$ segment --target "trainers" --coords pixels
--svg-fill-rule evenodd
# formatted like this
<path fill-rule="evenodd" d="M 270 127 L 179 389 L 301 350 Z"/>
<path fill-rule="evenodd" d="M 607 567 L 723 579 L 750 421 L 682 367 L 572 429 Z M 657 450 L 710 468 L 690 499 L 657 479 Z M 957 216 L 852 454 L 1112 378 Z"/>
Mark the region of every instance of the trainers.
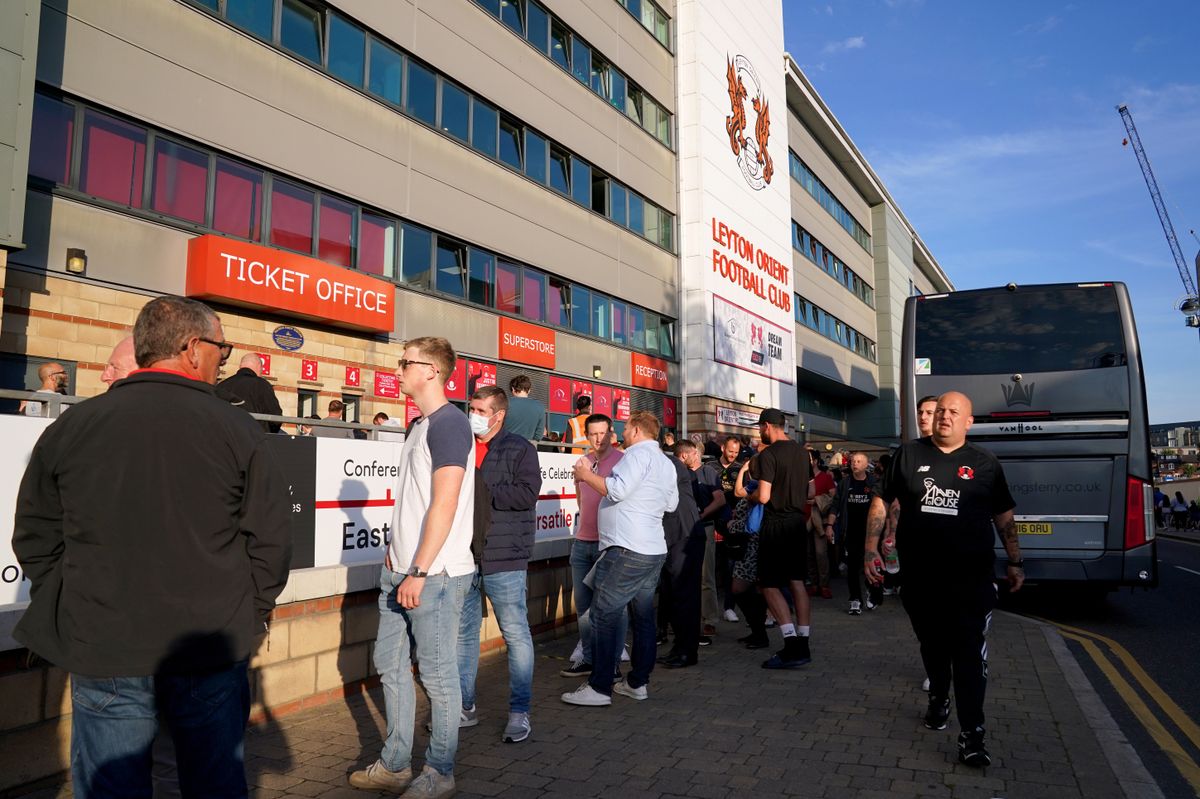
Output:
<path fill-rule="evenodd" d="M 531 732 L 531 726 L 528 712 L 510 712 L 508 723 L 503 733 L 502 741 L 506 743 L 514 743 L 526 740 L 529 736 Z"/>
<path fill-rule="evenodd" d="M 710 646 L 712 643 L 712 637 L 709 635 L 701 635 L 698 640 L 698 646 Z"/>
<path fill-rule="evenodd" d="M 400 799 L 443 799 L 454 795 L 456 789 L 454 775 L 443 775 L 426 764 L 421 774 L 412 781 L 405 792 L 401 795 Z"/>
<path fill-rule="evenodd" d="M 399 771 L 394 772 L 387 770 L 379 759 L 366 768 L 352 772 L 349 777 L 349 784 L 356 788 L 397 793 L 404 790 L 413 780 L 411 767 L 407 767 Z"/>
<path fill-rule="evenodd" d="M 924 725 L 927 729 L 936 730 L 943 730 L 947 728 L 950 715 L 950 699 L 930 695 L 927 712 L 924 717 Z"/>
<path fill-rule="evenodd" d="M 958 756 L 961 763 L 971 767 L 981 768 L 990 765 L 991 759 L 984 743 L 985 734 L 982 727 L 977 727 L 974 731 L 963 731 L 958 737 Z"/>
<path fill-rule="evenodd" d="M 573 651 L 568 659 L 574 663 L 579 663 L 584 661 L 584 656 L 583 652 L 582 641 L 577 641 L 577 642 Z"/>
<path fill-rule="evenodd" d="M 796 669 L 811 663 L 811 656 L 808 637 L 797 636 L 785 638 L 784 648 L 775 654 L 761 665 L 763 669 Z"/>
<path fill-rule="evenodd" d="M 592 664 L 584 662 L 579 662 L 559 671 L 561 677 L 585 677 L 590 676 L 592 669 Z"/>
<path fill-rule="evenodd" d="M 630 686 L 627 680 L 623 680 L 614 684 L 613 691 L 629 698 L 640 701 L 648 699 L 648 690 L 646 685 L 636 688 Z"/>
<path fill-rule="evenodd" d="M 766 617 L 765 623 L 765 627 L 769 628 L 776 627 L 777 623 L 774 617 L 769 612 Z"/>
<path fill-rule="evenodd" d="M 621 662 L 631 662 L 631 657 L 627 646 L 623 647 L 621 658 L 620 657 Z"/>
<path fill-rule="evenodd" d="M 585 682 L 572 692 L 563 693 L 561 697 L 562 701 L 569 704 L 583 706 L 609 706 L 612 702 L 611 696 L 604 695 L 594 690 L 589 684 Z"/>
<path fill-rule="evenodd" d="M 861 615 L 862 611 L 862 604 L 860 600 L 851 600 L 850 602 L 848 611 L 849 615 Z"/>
<path fill-rule="evenodd" d="M 882 602 L 878 603 L 874 602 L 868 597 L 865 602 L 865 606 L 868 611 L 872 611 L 878 608 Z"/>
<path fill-rule="evenodd" d="M 922 690 L 927 693 L 930 689 L 930 680 L 927 676 L 922 683 Z"/>
<path fill-rule="evenodd" d="M 724 612 L 723 617 L 726 621 L 734 623 L 738 622 L 739 618 L 736 612 L 732 609 L 726 609 Z"/>

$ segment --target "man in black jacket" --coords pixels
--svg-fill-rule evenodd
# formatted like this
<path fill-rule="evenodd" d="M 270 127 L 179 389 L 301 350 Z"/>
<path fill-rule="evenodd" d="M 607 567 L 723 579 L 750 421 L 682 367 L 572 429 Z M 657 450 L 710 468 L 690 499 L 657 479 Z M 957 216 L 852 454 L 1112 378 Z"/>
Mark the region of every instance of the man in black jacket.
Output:
<path fill-rule="evenodd" d="M 507 648 L 510 680 L 509 718 L 501 739 L 506 742 L 519 742 L 528 738 L 531 728 L 529 716 L 534 662 L 534 654 L 527 609 L 527 567 L 534 543 L 536 506 L 541 485 L 541 472 L 536 450 L 527 439 L 503 429 L 509 403 L 506 393 L 496 385 L 478 388 L 469 403 L 469 417 L 476 440 L 477 467 L 490 494 L 491 518 L 480 560 L 480 568 L 464 601 L 460 626 L 458 652 L 462 702 L 461 727 L 476 726 L 475 686 L 480 650 L 480 628 L 482 621 L 482 593 L 488 597 Z"/>
<path fill-rule="evenodd" d="M 133 329 L 138 370 L 51 424 L 37 443 L 19 488 L 12 549 L 31 582 L 31 603 L 13 634 L 32 651 L 72 674 L 72 772 L 76 797 L 149 796 L 151 782 L 151 744 L 160 723 L 168 725 L 178 754 L 179 781 L 185 795 L 246 797 L 242 742 L 249 706 L 247 660 L 287 579 L 291 550 L 288 489 L 261 430 L 251 418 L 213 395 L 218 369 L 231 350 L 216 314 L 199 302 L 167 295 L 146 304 Z"/>
<path fill-rule="evenodd" d="M 670 670 L 696 665 L 701 636 L 701 577 L 706 543 L 705 530 L 701 520 L 700 496 L 704 496 L 706 509 L 712 501 L 712 489 L 700 486 L 690 465 L 699 459 L 698 450 L 691 441 L 679 441 L 674 446 L 674 455 L 669 458 L 675 468 L 679 498 L 677 509 L 663 514 L 663 526 L 668 552 L 659 583 L 660 597 L 660 627 L 664 626 L 663 621 L 668 619 L 676 637 L 671 650 L 656 660 Z"/>
<path fill-rule="evenodd" d="M 217 384 L 216 395 L 249 413 L 256 413 L 279 416 L 283 413 L 271 383 L 262 377 L 262 360 L 256 353 L 248 353 L 240 359 L 238 372 Z M 278 433 L 282 425 L 277 422 L 259 422 L 266 432 Z"/>

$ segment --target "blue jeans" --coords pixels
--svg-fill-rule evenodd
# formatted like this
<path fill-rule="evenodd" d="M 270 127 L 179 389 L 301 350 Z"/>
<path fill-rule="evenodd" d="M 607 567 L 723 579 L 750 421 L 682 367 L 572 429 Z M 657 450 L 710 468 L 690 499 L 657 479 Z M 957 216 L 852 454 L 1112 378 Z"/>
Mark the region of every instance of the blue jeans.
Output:
<path fill-rule="evenodd" d="M 411 667 L 414 660 L 419 666 L 421 682 L 428 694 L 431 707 L 431 734 L 425 755 L 426 763 L 443 775 L 452 775 L 457 747 L 461 699 L 458 675 L 456 639 L 464 597 L 471 582 L 471 575 L 451 577 L 444 573 L 427 576 L 417 608 L 405 609 L 397 602 L 397 588 L 406 577 L 385 567 L 381 569 L 379 606 L 381 615 L 374 655 L 374 662 L 384 689 L 387 730 L 380 760 L 389 771 L 399 771 L 410 766 L 415 722 L 415 689 Z"/>
<path fill-rule="evenodd" d="M 656 636 L 654 598 L 659 576 L 667 555 L 648 555 L 613 546 L 603 550 L 596 568 L 591 609 L 592 645 L 597 664 L 610 663 L 620 656 L 623 638 L 618 637 L 627 608 L 632 615 L 633 629 L 633 644 L 631 650 L 631 670 L 626 680 L 631 687 L 637 688 L 647 684 L 656 658 Z M 588 681 L 592 688 L 602 694 L 611 695 L 614 678 L 613 669 L 594 668 Z"/>
<path fill-rule="evenodd" d="M 509 711 L 527 713 L 530 709 L 534 663 L 534 649 L 528 621 L 527 594 L 527 573 L 524 569 L 474 576 L 464 601 L 458 640 L 458 662 L 463 708 L 475 707 L 475 687 L 480 654 L 480 629 L 482 622 L 482 593 L 489 599 L 507 648 L 510 689 Z"/>
<path fill-rule="evenodd" d="M 588 664 L 594 664 L 592 644 L 591 620 L 588 611 L 593 601 L 593 589 L 584 584 L 584 579 L 599 558 L 598 541 L 582 541 L 577 539 L 572 542 L 569 562 L 572 570 L 572 590 L 577 613 L 578 624 L 584 662 Z M 626 616 L 621 616 L 617 633 L 618 640 L 623 644 L 626 638 L 628 620 Z M 614 663 L 614 671 L 619 670 L 621 652 L 618 648 L 617 659 Z"/>
<path fill-rule="evenodd" d="M 168 675 L 102 678 L 71 674 L 72 722 L 71 761 L 74 795 L 83 799 L 151 799 L 151 748 L 160 722 L 167 725 L 175 742 L 180 787 L 188 797 L 247 797 L 244 767 L 243 738 L 250 705 L 246 660 L 225 669 L 193 675 Z"/>

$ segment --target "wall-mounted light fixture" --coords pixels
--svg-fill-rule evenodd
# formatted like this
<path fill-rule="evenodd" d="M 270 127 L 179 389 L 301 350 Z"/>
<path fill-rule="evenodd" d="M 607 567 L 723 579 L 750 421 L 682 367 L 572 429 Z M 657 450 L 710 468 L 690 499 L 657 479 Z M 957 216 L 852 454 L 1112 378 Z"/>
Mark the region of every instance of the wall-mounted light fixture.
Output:
<path fill-rule="evenodd" d="M 755 402 L 756 398 L 756 394 L 752 392 L 749 395 L 749 403 L 753 405 Z"/>
<path fill-rule="evenodd" d="M 66 251 L 66 258 L 65 267 L 67 272 L 74 274 L 81 275 L 86 272 L 87 264 L 87 255 L 85 250 L 80 248 L 68 248 Z"/>
<path fill-rule="evenodd" d="M 601 365 L 593 365 L 592 370 L 592 378 L 598 380 L 602 378 L 602 369 Z"/>

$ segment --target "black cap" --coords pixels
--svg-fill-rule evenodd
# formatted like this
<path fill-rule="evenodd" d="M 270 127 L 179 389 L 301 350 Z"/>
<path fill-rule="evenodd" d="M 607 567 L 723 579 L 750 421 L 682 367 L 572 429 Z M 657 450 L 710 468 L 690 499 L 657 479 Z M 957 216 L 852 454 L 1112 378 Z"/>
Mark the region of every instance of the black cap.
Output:
<path fill-rule="evenodd" d="M 759 425 L 765 423 L 781 427 L 785 425 L 787 419 L 781 410 L 774 408 L 769 408 L 762 411 L 759 418 Z"/>

